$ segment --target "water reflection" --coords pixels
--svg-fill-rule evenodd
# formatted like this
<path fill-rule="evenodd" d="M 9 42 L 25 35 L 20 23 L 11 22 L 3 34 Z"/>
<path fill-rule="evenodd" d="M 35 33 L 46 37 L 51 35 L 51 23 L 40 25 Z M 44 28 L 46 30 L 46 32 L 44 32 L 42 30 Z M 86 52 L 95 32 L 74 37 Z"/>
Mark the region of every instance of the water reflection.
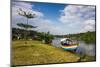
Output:
<path fill-rule="evenodd" d="M 79 44 L 80 44 L 79 48 L 83 49 L 85 54 L 89 56 L 95 56 L 95 44 L 91 43 L 92 44 L 88 44 L 82 41 L 80 41 Z"/>

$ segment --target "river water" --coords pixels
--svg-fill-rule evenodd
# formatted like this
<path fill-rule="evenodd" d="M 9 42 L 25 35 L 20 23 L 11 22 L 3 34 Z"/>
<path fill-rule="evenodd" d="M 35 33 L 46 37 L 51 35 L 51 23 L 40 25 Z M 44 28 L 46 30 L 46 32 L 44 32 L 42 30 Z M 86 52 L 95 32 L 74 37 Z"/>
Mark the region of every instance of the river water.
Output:
<path fill-rule="evenodd" d="M 81 51 L 82 52 L 86 55 L 91 56 L 95 56 L 96 55 L 95 51 L 96 49 L 95 48 L 95 44 L 92 43 L 88 44 L 82 41 L 79 41 L 79 46 L 77 50 L 76 49 L 77 52 Z M 61 47 L 61 46 L 60 42 L 61 38 L 56 38 L 52 41 L 52 45 L 56 47 Z"/>

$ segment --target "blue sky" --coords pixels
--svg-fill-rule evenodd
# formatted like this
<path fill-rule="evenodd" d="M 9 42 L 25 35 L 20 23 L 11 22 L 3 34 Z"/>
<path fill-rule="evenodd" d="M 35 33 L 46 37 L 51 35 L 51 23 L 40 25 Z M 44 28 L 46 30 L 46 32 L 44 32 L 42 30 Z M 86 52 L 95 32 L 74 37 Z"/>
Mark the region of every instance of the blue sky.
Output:
<path fill-rule="evenodd" d="M 37 16 L 38 17 L 29 20 L 29 24 L 37 26 L 39 26 L 35 29 L 33 29 L 38 31 L 41 32 L 46 32 L 50 31 L 51 34 L 58 35 L 70 34 L 84 32 L 91 31 L 95 31 L 95 6 L 91 6 L 77 5 L 61 4 L 47 3 L 31 2 L 22 2 L 18 1 L 20 2 L 12 2 L 12 27 L 19 27 L 16 24 L 20 22 L 22 23 L 26 23 L 26 18 L 18 15 L 18 9 L 21 8 L 27 12 L 35 13 Z"/>
<path fill-rule="evenodd" d="M 46 19 L 47 18 L 48 18 L 52 20 L 57 20 L 57 19 L 60 15 L 60 11 L 58 10 L 63 10 L 65 6 L 63 3 L 63 5 L 61 4 L 56 4 L 52 3 L 54 4 L 46 3 L 31 3 L 35 6 L 33 6 L 33 11 L 35 9 L 44 13 Z"/>

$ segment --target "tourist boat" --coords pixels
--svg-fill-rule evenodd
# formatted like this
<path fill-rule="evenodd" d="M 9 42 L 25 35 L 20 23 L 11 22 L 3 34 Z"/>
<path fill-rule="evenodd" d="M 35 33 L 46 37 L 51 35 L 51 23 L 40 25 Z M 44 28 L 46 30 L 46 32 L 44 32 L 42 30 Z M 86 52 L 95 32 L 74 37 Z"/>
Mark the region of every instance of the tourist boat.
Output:
<path fill-rule="evenodd" d="M 61 47 L 65 50 L 73 50 L 77 49 L 77 48 L 79 45 L 78 41 L 70 39 L 71 38 L 64 38 L 62 39 L 61 40 Z"/>

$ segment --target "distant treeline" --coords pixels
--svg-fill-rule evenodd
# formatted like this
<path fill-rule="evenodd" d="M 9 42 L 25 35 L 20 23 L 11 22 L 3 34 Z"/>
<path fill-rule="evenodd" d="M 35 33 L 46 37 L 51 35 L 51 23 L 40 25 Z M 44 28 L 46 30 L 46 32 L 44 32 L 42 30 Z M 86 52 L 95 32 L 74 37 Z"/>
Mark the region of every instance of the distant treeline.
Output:
<path fill-rule="evenodd" d="M 94 31 L 90 32 L 90 31 L 87 32 L 74 34 L 61 35 L 55 35 L 55 37 L 60 37 L 60 38 L 64 37 L 75 38 L 75 39 L 83 41 L 87 43 L 95 43 L 96 41 L 96 32 Z"/>
<path fill-rule="evenodd" d="M 75 34 L 71 35 L 68 36 L 74 37 L 79 40 L 81 40 L 87 43 L 95 43 L 96 41 L 96 32 L 95 31 L 91 32 L 87 31 L 89 32 Z"/>
<path fill-rule="evenodd" d="M 17 28 L 12 28 L 12 40 L 21 39 L 26 39 L 25 36 L 27 36 L 27 39 L 33 39 L 31 40 L 35 39 L 33 40 L 38 40 L 42 41 L 43 39 L 46 43 L 50 43 L 52 40 L 53 39 L 55 38 L 53 37 L 63 38 L 64 37 L 75 38 L 75 39 L 83 41 L 87 43 L 95 43 L 96 41 L 96 32 L 95 31 L 91 32 L 90 31 L 82 33 L 73 34 L 61 35 L 54 35 L 50 34 L 50 32 L 45 33 L 43 32 L 38 32 L 33 30 L 29 30 L 27 31 L 23 29 Z M 25 34 L 26 31 L 28 34 Z"/>
<path fill-rule="evenodd" d="M 26 40 L 35 40 L 44 41 L 46 43 L 51 43 L 52 39 L 53 39 L 53 35 L 51 35 L 49 31 L 47 33 L 34 31 L 35 30 L 26 30 L 18 28 L 12 28 L 12 40 L 23 40 L 28 39 Z M 26 35 L 26 33 L 27 33 L 27 34 Z M 26 37 L 27 35 L 27 38 Z"/>

